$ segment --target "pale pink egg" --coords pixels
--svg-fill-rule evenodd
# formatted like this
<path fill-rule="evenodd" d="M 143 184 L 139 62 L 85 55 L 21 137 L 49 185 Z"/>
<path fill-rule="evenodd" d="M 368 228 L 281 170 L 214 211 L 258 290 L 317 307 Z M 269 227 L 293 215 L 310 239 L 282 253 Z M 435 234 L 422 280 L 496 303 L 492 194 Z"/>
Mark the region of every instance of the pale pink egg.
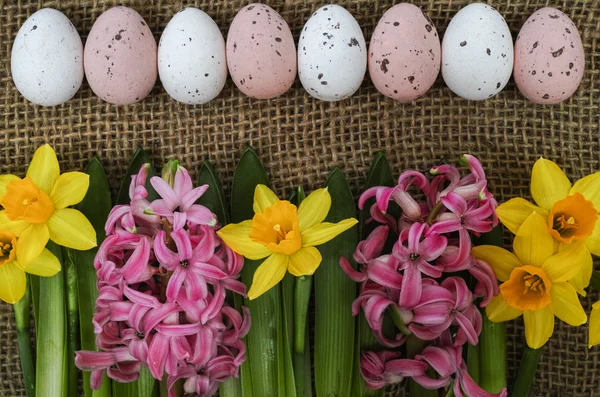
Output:
<path fill-rule="evenodd" d="M 419 7 L 406 3 L 401 3 L 387 10 L 379 21 L 372 36 L 369 48 L 369 59 L 368 63 L 370 76 L 376 88 L 383 94 L 397 100 L 408 101 L 418 98 L 427 92 L 434 83 L 440 71 L 441 59 L 441 53 L 440 40 L 433 22 L 429 18 Z"/>
<path fill-rule="evenodd" d="M 240 10 L 233 20 L 229 29 L 226 46 L 227 62 L 230 74 L 237 87 L 248 96 L 260 99 L 267 99 L 276 97 L 286 92 L 294 82 L 297 70 L 296 51 L 295 43 L 289 27 L 281 15 L 267 5 L 256 3 L 247 6 Z"/>
<path fill-rule="evenodd" d="M 572 20 L 562 12 L 554 8 L 547 7 L 539 10 L 527 19 L 518 36 L 515 45 L 514 79 L 521 93 L 530 100 L 539 104 L 553 104 L 561 102 L 568 98 L 577 90 L 584 74 L 585 62 L 584 50 L 579 32 Z"/>
<path fill-rule="evenodd" d="M 114 104 L 131 104 L 141 100 L 149 94 L 155 83 L 157 76 L 157 45 L 152 33 L 141 15 L 134 10 L 126 7 L 114 7 L 101 14 L 92 27 L 87 39 L 84 52 L 84 64 L 87 81 L 95 94 L 105 101 Z"/>

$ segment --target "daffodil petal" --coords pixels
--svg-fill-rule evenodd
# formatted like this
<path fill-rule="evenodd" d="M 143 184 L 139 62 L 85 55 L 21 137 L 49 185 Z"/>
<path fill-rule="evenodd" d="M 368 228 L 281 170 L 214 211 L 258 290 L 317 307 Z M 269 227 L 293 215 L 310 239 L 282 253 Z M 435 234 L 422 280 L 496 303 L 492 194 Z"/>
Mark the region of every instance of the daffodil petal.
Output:
<path fill-rule="evenodd" d="M 0 175 L 0 200 L 3 198 L 6 192 L 6 187 L 11 181 L 16 180 L 20 180 L 21 178 L 11 174 L 3 174 L 5 175 Z"/>
<path fill-rule="evenodd" d="M 560 319 L 566 323 L 573 326 L 578 326 L 584 324 L 587 320 L 587 316 L 581 304 L 574 288 L 569 283 L 564 282 L 560 283 L 553 283 L 550 293 L 552 300 L 551 304 L 554 314 Z"/>
<path fill-rule="evenodd" d="M 28 228 L 30 224 L 24 221 L 12 221 L 7 217 L 5 209 L 0 212 L 0 230 L 11 233 L 17 236 L 20 236 L 22 232 Z"/>
<path fill-rule="evenodd" d="M 48 194 L 50 194 L 54 185 L 60 174 L 59 164 L 55 152 L 51 146 L 46 144 L 37 149 L 29 166 L 26 176 L 32 179 L 35 184 L 42 190 Z"/>
<path fill-rule="evenodd" d="M 549 212 L 522 198 L 514 198 L 500 205 L 496 210 L 498 217 L 504 226 L 508 228 L 513 234 L 516 234 L 523 223 L 532 212 L 537 212 L 546 218 Z"/>
<path fill-rule="evenodd" d="M 482 260 L 490 265 L 494 271 L 498 280 L 503 281 L 507 281 L 510 277 L 512 270 L 517 267 L 524 266 L 515 255 L 504 249 L 496 246 L 488 245 L 483 245 L 481 246 L 476 246 L 472 248 L 472 254 L 478 259 Z"/>
<path fill-rule="evenodd" d="M 288 265 L 288 269 L 291 274 L 297 277 L 301 276 L 312 275 L 317 269 L 322 261 L 322 257 L 318 249 L 314 247 L 306 247 L 297 251 L 289 257 L 290 260 Z"/>
<path fill-rule="evenodd" d="M 593 271 L 593 261 L 591 256 L 588 250 L 588 255 L 586 259 L 583 263 L 579 271 L 572 279 L 568 280 L 569 284 L 570 284 L 574 287 L 578 294 L 582 296 L 587 296 L 587 292 L 585 290 L 590 283 L 591 278 Z"/>
<path fill-rule="evenodd" d="M 249 237 L 252 225 L 252 220 L 248 220 L 237 224 L 231 224 L 227 225 L 218 231 L 217 233 L 225 243 L 235 252 L 249 259 L 254 260 L 262 259 L 270 255 L 272 252 L 262 245 L 254 242 Z"/>
<path fill-rule="evenodd" d="M 44 249 L 49 239 L 49 231 L 46 224 L 33 224 L 21 233 L 20 237 L 18 238 L 16 256 L 19 263 L 25 268 L 39 256 Z"/>
<path fill-rule="evenodd" d="M 485 308 L 486 310 L 486 314 L 490 321 L 495 322 L 503 322 L 512 320 L 518 317 L 522 314 L 522 311 L 511 306 L 504 299 L 501 295 L 494 296 Z"/>
<path fill-rule="evenodd" d="M 55 255 L 51 253 L 48 249 L 43 249 L 40 255 L 22 269 L 27 273 L 39 276 L 46 277 L 50 277 L 58 273 L 61 269 L 61 265 L 59 261 Z"/>
<path fill-rule="evenodd" d="M 331 197 L 327 188 L 323 188 L 314 191 L 302 201 L 298 209 L 298 214 L 300 230 L 303 231 L 324 221 L 331 207 Z"/>
<path fill-rule="evenodd" d="M 565 282 L 572 279 L 578 275 L 583 265 L 589 260 L 591 263 L 591 256 L 584 244 L 580 242 L 577 242 L 570 245 L 567 249 L 549 257 L 543 264 L 542 267 L 550 279 L 553 283 L 560 282 Z M 589 277 L 587 282 L 589 285 Z M 589 275 L 591 278 L 591 271 Z"/>
<path fill-rule="evenodd" d="M 340 234 L 354 226 L 358 221 L 353 218 L 349 218 L 336 223 L 320 223 L 306 230 L 301 233 L 303 247 L 317 246 L 326 243 Z"/>
<path fill-rule="evenodd" d="M 523 313 L 526 339 L 527 343 L 530 348 L 537 349 L 544 345 L 552 335 L 554 328 L 554 315 L 550 306 L 549 305 L 539 310 L 533 311 L 526 311 Z"/>
<path fill-rule="evenodd" d="M 81 172 L 67 172 L 60 175 L 55 184 L 50 195 L 50 197 L 56 209 L 62 209 L 72 205 L 74 205 L 82 201 L 86 194 L 89 186 L 89 175 Z"/>
<path fill-rule="evenodd" d="M 19 301 L 24 296 L 26 287 L 26 277 L 24 272 L 13 262 L 0 266 L 0 299 L 8 303 L 13 304 Z"/>
<path fill-rule="evenodd" d="M 590 316 L 589 331 L 588 329 L 589 335 L 589 347 L 591 347 L 600 344 L 600 301 L 593 304 L 592 309 Z"/>
<path fill-rule="evenodd" d="M 577 181 L 570 190 L 570 194 L 573 194 L 577 192 L 581 193 L 585 198 L 587 200 L 592 202 L 595 209 L 600 212 L 600 172 L 596 172 L 585 177 Z"/>
<path fill-rule="evenodd" d="M 279 283 L 283 278 L 287 270 L 289 258 L 287 255 L 276 253 L 268 257 L 256 270 L 253 276 L 253 281 L 250 289 L 248 293 L 248 298 L 252 300 L 260 296 Z"/>
<path fill-rule="evenodd" d="M 590 252 L 596 256 L 600 256 L 600 216 L 596 222 L 595 227 L 591 235 L 586 238 L 585 243 Z"/>
<path fill-rule="evenodd" d="M 550 233 L 545 219 L 540 214 L 532 213 L 521 226 L 516 235 L 513 242 L 513 247 L 515 254 L 523 264 L 530 265 L 538 267 L 542 267 L 543 263 L 554 253 L 554 241 Z"/>
<path fill-rule="evenodd" d="M 560 167 L 550 160 L 542 158 L 536 161 L 533 167 L 531 179 L 531 191 L 534 201 L 542 208 L 549 211 L 557 201 L 564 199 L 568 195 L 571 188 L 571 183 Z"/>
<path fill-rule="evenodd" d="M 73 209 L 66 208 L 57 210 L 50 218 L 47 223 L 50 234 L 50 238 L 56 243 L 60 245 L 78 250 L 89 250 L 97 245 L 96 237 L 96 233 L 93 227 L 86 217 L 80 211 Z"/>
<path fill-rule="evenodd" d="M 256 185 L 254 196 L 253 209 L 255 213 L 261 213 L 265 211 L 269 207 L 275 204 L 279 200 L 273 191 L 263 184 Z"/>

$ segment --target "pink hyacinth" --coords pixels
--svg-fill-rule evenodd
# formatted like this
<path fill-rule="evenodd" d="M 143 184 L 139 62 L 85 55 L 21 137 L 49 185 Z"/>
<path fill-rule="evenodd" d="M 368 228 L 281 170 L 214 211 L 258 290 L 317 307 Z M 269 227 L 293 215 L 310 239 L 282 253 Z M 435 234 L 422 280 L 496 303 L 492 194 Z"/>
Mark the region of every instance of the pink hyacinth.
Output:
<path fill-rule="evenodd" d="M 396 187 L 372 187 L 361 194 L 359 208 L 363 209 L 369 199 L 375 199 L 369 210 L 371 217 L 367 222 L 380 224 L 358 246 L 354 254 L 358 268 L 354 269 L 346 258 L 340 258 L 340 266 L 351 279 L 360 284 L 360 294 L 353 304 L 352 311 L 355 316 L 362 310 L 374 335 L 385 347 L 395 348 L 404 343 L 407 334 L 413 333 L 417 337 L 432 344 L 413 360 L 405 360 L 396 352 L 362 352 L 361 373 L 367 385 L 372 388 L 379 388 L 409 376 L 429 388 L 447 387 L 454 376 L 456 396 L 491 396 L 479 389 L 469 376 L 459 354 L 464 343 L 477 344 L 482 325 L 482 316 L 474 301 L 480 298 L 482 308 L 500 291 L 494 273 L 488 264 L 473 257 L 471 253 L 471 237 L 491 231 L 498 223 L 495 211 L 497 204 L 487 187 L 487 180 L 482 165 L 476 157 L 466 155 L 461 158 L 461 164 L 468 166 L 470 172 L 463 176 L 456 167 L 446 164 L 431 168 L 432 181 L 418 171 L 405 171 L 400 177 Z M 383 334 L 384 319 L 392 315 L 399 330 L 394 336 Z M 476 283 L 472 290 L 457 273 L 462 271 L 470 273 Z M 435 379 L 428 378 L 423 369 L 423 364 L 432 367 L 440 376 Z M 394 216 L 388 211 L 391 202 L 400 208 L 400 215 Z M 391 235 L 396 241 L 391 250 L 383 248 Z M 436 358 L 445 360 L 438 369 Z M 450 337 L 450 328 L 454 336 Z"/>
<path fill-rule="evenodd" d="M 245 359 L 246 348 L 242 339 L 250 329 L 250 313 L 245 307 L 240 314 L 225 301 L 227 290 L 245 296 L 247 288 L 238 280 L 243 264 L 243 258 L 226 246 L 216 233 L 216 218 L 207 208 L 195 203 L 208 187 L 194 188 L 188 172 L 177 164 L 172 187 L 162 178 L 153 178 L 151 183 L 163 198 L 152 202 L 147 201 L 148 194 L 145 187 L 148 165 L 143 165 L 138 174 L 133 176 L 130 188 L 131 203 L 114 207 L 106 223 L 107 238 L 99 248 L 94 264 L 97 274 L 98 296 L 93 320 L 96 343 L 101 352 L 78 351 L 75 362 L 80 369 L 92 371 L 91 386 L 95 389 L 99 388 L 103 373 L 120 382 L 130 382 L 137 379 L 142 365 L 147 366 L 154 377 L 159 380 L 167 373 L 170 397 L 175 395 L 172 387 L 177 380 L 183 379 L 186 393 L 208 396 L 213 395 L 221 383 L 233 376 L 239 376 L 239 368 Z"/>

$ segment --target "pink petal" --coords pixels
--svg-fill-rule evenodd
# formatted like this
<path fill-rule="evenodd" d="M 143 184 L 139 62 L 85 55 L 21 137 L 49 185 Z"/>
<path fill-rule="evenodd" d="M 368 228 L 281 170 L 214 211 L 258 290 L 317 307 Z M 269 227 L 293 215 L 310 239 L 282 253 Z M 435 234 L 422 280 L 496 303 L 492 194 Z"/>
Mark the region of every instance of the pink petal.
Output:
<path fill-rule="evenodd" d="M 180 261 L 189 260 L 192 256 L 192 251 L 191 242 L 188 233 L 184 230 L 179 230 L 171 233 L 171 237 L 176 245 L 179 258 Z"/>
<path fill-rule="evenodd" d="M 170 209 L 172 210 L 179 205 L 179 200 L 176 194 L 169 184 L 160 177 L 153 177 L 149 180 L 152 186 L 165 202 Z"/>
<path fill-rule="evenodd" d="M 346 275 L 351 279 L 356 282 L 362 282 L 367 280 L 367 276 L 365 273 L 357 271 L 353 268 L 348 260 L 344 257 L 340 257 L 340 258 L 339 262 L 340 266 Z"/>
<path fill-rule="evenodd" d="M 183 230 L 187 222 L 187 214 L 184 212 L 174 212 L 173 215 L 173 222 L 172 226 L 174 231 L 178 231 Z"/>
<path fill-rule="evenodd" d="M 186 194 L 182 196 L 180 210 L 186 213 L 190 207 L 206 192 L 210 185 L 203 185 L 187 192 Z"/>
<path fill-rule="evenodd" d="M 465 367 L 459 370 L 460 375 L 457 380 L 457 383 L 459 383 L 462 390 L 467 396 L 472 397 L 504 397 L 508 396 L 507 389 L 503 388 L 500 392 L 496 394 L 490 393 L 482 389 L 471 377 Z"/>
<path fill-rule="evenodd" d="M 166 245 L 166 234 L 164 231 L 160 231 L 156 236 L 154 243 L 154 252 L 158 261 L 166 268 L 172 271 L 177 267 L 179 267 L 179 262 L 180 260 L 178 255 L 170 250 Z"/>
<path fill-rule="evenodd" d="M 201 205 L 194 204 L 189 207 L 186 212 L 188 220 L 189 221 L 198 225 L 208 225 L 212 226 L 216 225 L 217 221 L 216 216 L 207 208 Z"/>
<path fill-rule="evenodd" d="M 460 312 L 455 312 L 455 321 L 460 327 L 460 328 L 465 334 L 467 341 L 472 345 L 477 345 L 478 341 L 478 335 L 474 328 L 472 323 Z"/>
<path fill-rule="evenodd" d="M 423 387 L 430 390 L 434 390 L 446 387 L 450 384 L 451 380 L 450 378 L 432 379 L 426 376 L 417 376 L 412 378 L 413 380 Z"/>
<path fill-rule="evenodd" d="M 148 360 L 147 365 L 152 375 L 156 379 L 162 379 L 164 373 L 164 369 L 168 354 L 169 350 L 169 338 L 159 333 L 156 333 L 153 338 L 148 351 Z"/>
<path fill-rule="evenodd" d="M 103 370 L 99 370 L 97 371 L 93 371 L 91 372 L 90 381 L 90 386 L 93 390 L 97 390 L 101 387 L 105 372 L 107 371 Z"/>
<path fill-rule="evenodd" d="M 421 208 L 412 196 L 407 192 L 403 190 L 397 189 L 393 192 L 392 198 L 401 208 L 403 212 L 403 215 L 412 220 L 419 220 L 421 217 Z"/>
<path fill-rule="evenodd" d="M 426 176 L 420 172 L 412 170 L 408 170 L 403 172 L 400 176 L 398 181 L 398 185 L 402 186 L 404 190 L 413 185 L 417 186 L 426 196 L 429 192 L 430 184 Z"/>
<path fill-rule="evenodd" d="M 385 287 L 396 289 L 400 289 L 403 284 L 403 276 L 396 271 L 395 269 L 390 267 L 387 262 L 380 258 L 370 261 L 367 267 L 366 273 L 369 279 Z"/>
<path fill-rule="evenodd" d="M 430 234 L 422 242 L 418 252 L 425 261 L 430 262 L 434 261 L 436 259 L 443 253 L 447 246 L 447 241 L 446 237 L 434 234 Z"/>
<path fill-rule="evenodd" d="M 107 220 L 105 226 L 105 231 L 107 236 L 112 234 L 116 225 L 124 215 L 130 212 L 130 208 L 129 205 L 118 205 L 113 207 L 110 212 Z"/>
<path fill-rule="evenodd" d="M 142 238 L 130 257 L 121 270 L 124 278 L 128 284 L 133 284 L 145 281 L 152 277 L 154 273 L 148 264 L 150 255 L 150 244 L 147 238 Z"/>
<path fill-rule="evenodd" d="M 175 303 L 165 303 L 157 309 L 152 310 L 145 316 L 144 321 L 143 333 L 147 334 L 151 333 L 154 328 L 161 322 L 166 318 L 175 313 L 179 312 L 180 310 L 179 306 Z"/>
<path fill-rule="evenodd" d="M 449 377 L 457 371 L 456 364 L 452 357 L 446 349 L 432 346 L 427 346 L 421 354 L 416 356 L 415 359 L 425 361 L 443 378 Z"/>
<path fill-rule="evenodd" d="M 428 368 L 428 365 L 422 362 L 416 360 L 406 359 L 397 359 L 389 361 L 385 364 L 385 372 L 390 373 L 404 377 L 422 376 Z"/>
<path fill-rule="evenodd" d="M 457 194 L 453 192 L 449 192 L 446 196 L 440 198 L 445 207 L 449 209 L 453 213 L 459 217 L 463 216 L 467 211 L 467 203 L 464 198 Z"/>
<path fill-rule="evenodd" d="M 422 279 L 421 272 L 413 265 L 409 265 L 404 272 L 401 288 L 399 302 L 400 308 L 411 309 L 420 302 L 422 290 Z"/>
<path fill-rule="evenodd" d="M 223 286 L 223 287 L 244 297 L 246 297 L 247 290 L 245 284 L 244 284 L 240 281 L 231 279 L 227 279 L 227 280 L 220 281 Z"/>
<path fill-rule="evenodd" d="M 463 228 L 463 226 L 459 218 L 455 218 L 449 219 L 439 221 L 434 224 L 429 230 L 438 234 L 442 234 L 451 233 L 459 230 Z"/>
<path fill-rule="evenodd" d="M 392 301 L 386 298 L 377 296 L 374 296 L 367 301 L 364 307 L 365 316 L 370 326 L 374 330 L 380 330 L 383 324 L 383 313 L 387 310 L 388 306 L 393 305 Z"/>
<path fill-rule="evenodd" d="M 193 189 L 193 184 L 190 176 L 187 170 L 183 167 L 179 166 L 177 169 L 174 180 L 174 184 L 173 189 L 176 196 L 181 198 L 182 197 Z"/>
<path fill-rule="evenodd" d="M 202 276 L 198 274 L 193 271 L 188 271 L 186 276 L 185 283 L 185 293 L 188 300 L 195 301 L 206 298 L 208 294 L 208 290 L 206 280 Z"/>
<path fill-rule="evenodd" d="M 214 255 L 217 241 L 216 240 L 216 235 L 214 229 L 206 226 L 202 226 L 201 229 L 203 233 L 202 237 L 200 241 L 193 249 L 191 258 L 193 262 L 204 262 L 210 259 Z"/>
<path fill-rule="evenodd" d="M 359 243 L 354 256 L 357 262 L 365 264 L 370 260 L 380 256 L 387 238 L 389 230 L 389 226 L 379 226 L 370 233 L 366 240 L 362 241 Z"/>
<path fill-rule="evenodd" d="M 414 223 L 410 228 L 408 232 L 408 249 L 414 253 L 419 253 L 419 247 L 422 236 L 423 238 L 423 233 L 427 227 L 427 224 L 423 223 Z"/>
<path fill-rule="evenodd" d="M 192 263 L 190 266 L 193 271 L 206 277 L 217 280 L 224 280 L 230 278 L 226 273 L 214 266 L 206 263 L 199 262 L 197 263 Z"/>
<path fill-rule="evenodd" d="M 123 284 L 123 292 L 126 297 L 133 302 L 143 306 L 155 308 L 161 307 L 161 304 L 156 297 L 153 296 L 146 293 L 135 290 L 129 287 L 125 284 Z"/>
<path fill-rule="evenodd" d="M 175 302 L 183 283 L 187 276 L 188 271 L 181 267 L 177 267 L 174 271 L 169 279 L 167 286 L 166 293 L 167 300 L 170 302 Z"/>

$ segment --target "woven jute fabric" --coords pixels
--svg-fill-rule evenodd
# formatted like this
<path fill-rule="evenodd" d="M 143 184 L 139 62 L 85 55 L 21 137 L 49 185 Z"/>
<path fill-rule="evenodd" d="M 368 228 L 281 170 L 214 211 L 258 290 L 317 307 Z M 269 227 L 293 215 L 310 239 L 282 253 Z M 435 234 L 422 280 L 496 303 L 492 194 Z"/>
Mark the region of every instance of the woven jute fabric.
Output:
<path fill-rule="evenodd" d="M 210 159 L 221 174 L 226 191 L 230 192 L 233 170 L 245 145 L 253 145 L 268 171 L 274 188 L 281 195 L 300 184 L 309 190 L 323 185 L 331 168 L 337 166 L 342 168 L 354 193 L 358 195 L 374 153 L 380 149 L 386 152 L 396 174 L 408 168 L 425 171 L 442 159 L 454 160 L 464 153 L 477 154 L 486 167 L 492 190 L 500 201 L 528 194 L 529 177 L 534 161 L 542 156 L 555 160 L 574 180 L 600 168 L 600 0 L 533 0 L 489 1 L 505 18 L 515 38 L 524 21 L 537 9 L 550 5 L 562 10 L 572 18 L 581 33 L 586 56 L 586 71 L 580 88 L 571 99 L 557 106 L 537 106 L 521 96 L 512 81 L 497 97 L 481 102 L 469 102 L 457 97 L 439 80 L 423 98 L 410 103 L 395 102 L 379 94 L 367 77 L 356 95 L 340 103 L 326 103 L 311 98 L 297 81 L 289 92 L 277 99 L 261 101 L 247 98 L 229 81 L 219 97 L 207 105 L 194 107 L 172 101 L 158 82 L 148 97 L 139 104 L 127 106 L 108 105 L 97 98 L 86 83 L 74 98 L 62 106 L 47 108 L 32 105 L 17 92 L 10 76 L 10 51 L 19 27 L 34 12 L 45 7 L 57 8 L 70 18 L 84 39 L 98 16 L 113 5 L 125 5 L 136 9 L 145 19 L 158 39 L 169 19 L 184 6 L 197 6 L 212 16 L 225 34 L 236 12 L 248 3 L 244 1 L 67 1 L 0 1 L 0 172 L 23 174 L 38 145 L 48 142 L 56 149 L 63 171 L 83 169 L 93 155 L 99 156 L 108 173 L 113 191 L 117 189 L 132 154 L 139 145 L 146 148 L 157 165 L 175 156 L 195 174 L 203 159 Z M 588 327 L 571 328 L 557 320 L 555 332 L 544 351 L 532 396 L 600 396 L 600 348 L 587 349 Z M 0 304 L 0 396 L 25 396 L 19 364 L 12 307 Z M 357 19 L 368 41 L 379 18 L 395 2 L 382 0 L 339 0 Z M 314 0 L 282 0 L 269 2 L 288 22 L 296 38 L 312 12 L 326 3 Z M 434 20 L 441 37 L 450 20 L 468 0 L 414 0 Z M 508 351 L 509 383 L 514 379 L 523 347 L 522 321 L 514 321 L 508 327 Z M 587 310 L 598 295 L 582 299 Z M 401 385 L 389 391 L 390 396 L 403 394 Z"/>

